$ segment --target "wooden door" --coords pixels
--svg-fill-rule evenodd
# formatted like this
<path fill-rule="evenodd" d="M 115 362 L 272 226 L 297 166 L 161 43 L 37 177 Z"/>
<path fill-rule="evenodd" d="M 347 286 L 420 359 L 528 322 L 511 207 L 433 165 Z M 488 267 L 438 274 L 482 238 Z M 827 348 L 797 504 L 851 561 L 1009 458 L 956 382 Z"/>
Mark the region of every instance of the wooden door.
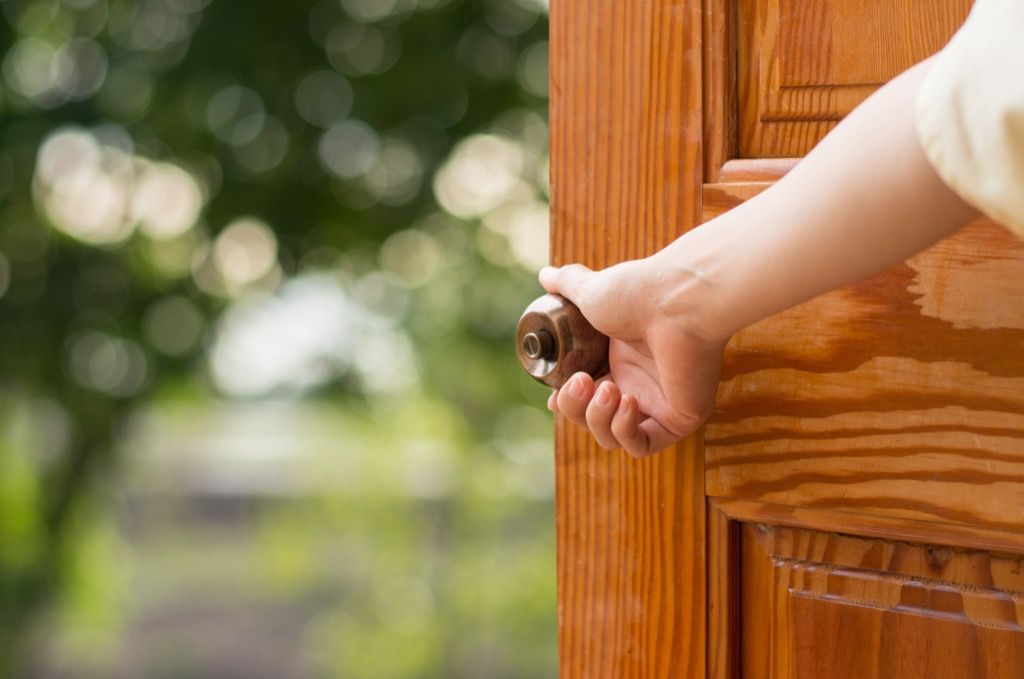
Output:
<path fill-rule="evenodd" d="M 560 676 L 565 677 L 851 677 L 1024 677 L 1024 242 L 991 222 L 982 220 L 902 265 L 757 324 L 736 336 L 728 348 L 715 414 L 703 432 L 671 450 L 641 461 L 599 450 L 588 436 L 560 421 L 556 426 Z M 556 263 L 579 261 L 594 267 L 649 254 L 682 233 L 767 188 L 876 87 L 942 46 L 970 10 L 966 0 L 553 0 L 551 9 L 552 251 Z"/>

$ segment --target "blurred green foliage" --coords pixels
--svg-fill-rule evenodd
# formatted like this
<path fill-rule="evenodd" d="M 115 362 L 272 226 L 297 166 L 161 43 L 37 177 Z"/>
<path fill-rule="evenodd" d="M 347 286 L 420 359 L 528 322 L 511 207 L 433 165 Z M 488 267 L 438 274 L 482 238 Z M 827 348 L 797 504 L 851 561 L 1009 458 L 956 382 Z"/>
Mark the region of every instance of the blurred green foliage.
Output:
<path fill-rule="evenodd" d="M 216 0 L 3 0 L 0 4 L 0 661 L 9 676 L 154 676 L 537 677 L 554 673 L 554 586 L 551 464 L 543 392 L 515 366 L 509 340 L 518 314 L 536 291 L 533 273 L 547 256 L 546 8 L 541 0 L 332 0 L 262 3 Z"/>

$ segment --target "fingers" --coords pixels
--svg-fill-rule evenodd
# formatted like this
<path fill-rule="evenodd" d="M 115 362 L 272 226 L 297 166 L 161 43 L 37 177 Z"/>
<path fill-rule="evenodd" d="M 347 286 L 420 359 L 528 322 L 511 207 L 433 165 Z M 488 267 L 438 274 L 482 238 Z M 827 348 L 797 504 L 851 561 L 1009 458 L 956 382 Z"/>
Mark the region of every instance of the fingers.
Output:
<path fill-rule="evenodd" d="M 572 376 L 557 392 L 556 403 L 557 411 L 574 423 L 582 427 L 587 428 L 586 415 L 587 407 L 594 395 L 595 387 L 594 382 L 590 375 L 580 372 Z"/>
<path fill-rule="evenodd" d="M 577 425 L 587 429 L 592 433 L 599 445 L 608 450 L 613 450 L 621 447 L 612 432 L 612 421 L 620 402 L 620 393 L 615 384 L 605 379 L 600 384 L 596 384 L 589 374 L 581 372 L 572 376 L 568 382 L 549 399 L 555 410 Z"/>
<path fill-rule="evenodd" d="M 614 450 L 621 447 L 612 430 L 612 420 L 619 406 L 621 394 L 615 384 L 609 381 L 604 381 L 597 387 L 593 398 L 587 407 L 585 415 L 587 426 L 600 446 L 608 450 Z"/>
<path fill-rule="evenodd" d="M 640 428 L 647 440 L 647 450 L 639 456 L 649 455 L 660 451 L 680 441 L 684 437 L 674 433 L 666 428 L 653 418 L 648 418 L 640 422 Z"/>
<path fill-rule="evenodd" d="M 594 273 L 591 269 L 579 264 L 572 264 L 567 266 L 557 267 L 544 267 L 539 274 L 539 281 L 547 292 L 561 295 L 579 305 L 582 296 L 587 282 Z"/>
<path fill-rule="evenodd" d="M 640 429 L 640 413 L 638 403 L 635 397 L 631 395 L 626 395 L 621 398 L 619 407 L 616 412 L 611 425 L 612 433 L 630 455 L 638 457 L 648 454 L 649 448 L 646 432 Z"/>
<path fill-rule="evenodd" d="M 611 423 L 611 431 L 626 452 L 635 457 L 645 457 L 663 449 L 678 441 L 681 437 L 668 430 L 653 418 L 643 418 L 636 397 L 628 394 L 621 398 L 619 407 Z"/>
<path fill-rule="evenodd" d="M 599 445 L 608 450 L 622 448 L 633 457 L 644 457 L 664 449 L 680 440 L 681 436 L 670 431 L 653 418 L 644 416 L 634 395 L 623 395 L 614 383 L 606 379 L 597 384 L 587 373 L 576 373 L 562 388 L 552 393 L 548 401 L 548 407 L 577 425 L 590 431 Z"/>

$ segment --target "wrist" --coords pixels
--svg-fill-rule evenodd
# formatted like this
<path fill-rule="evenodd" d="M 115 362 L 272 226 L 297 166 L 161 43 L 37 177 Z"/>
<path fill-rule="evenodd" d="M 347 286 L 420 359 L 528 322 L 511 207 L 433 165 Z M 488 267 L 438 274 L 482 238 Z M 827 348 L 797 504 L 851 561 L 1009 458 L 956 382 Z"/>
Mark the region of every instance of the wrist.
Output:
<path fill-rule="evenodd" d="M 721 273 L 724 269 L 719 245 L 714 238 L 698 237 L 697 228 L 648 258 L 648 266 L 656 277 L 658 293 L 655 297 L 654 317 L 674 318 L 687 334 L 713 344 L 724 344 L 739 328 L 728 300 L 727 289 L 728 279 Z"/>
<path fill-rule="evenodd" d="M 709 339 L 725 342 L 736 332 L 800 300 L 794 297 L 800 290 L 799 266 L 779 267 L 778 261 L 800 261 L 790 256 L 785 238 L 778 235 L 802 220 L 786 203 L 794 201 L 777 186 L 750 199 L 729 211 L 689 231 L 654 256 L 665 270 L 667 278 L 677 281 L 670 303 L 675 303 L 689 315 L 696 333 Z"/>

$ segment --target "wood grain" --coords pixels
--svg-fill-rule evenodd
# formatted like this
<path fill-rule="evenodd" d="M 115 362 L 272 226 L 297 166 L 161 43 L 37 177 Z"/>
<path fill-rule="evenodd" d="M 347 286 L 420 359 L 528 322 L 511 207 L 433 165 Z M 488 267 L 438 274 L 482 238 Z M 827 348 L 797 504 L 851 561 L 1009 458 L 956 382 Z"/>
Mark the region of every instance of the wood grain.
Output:
<path fill-rule="evenodd" d="M 740 183 L 755 182 L 775 182 L 794 167 L 799 160 L 798 158 L 752 158 L 750 159 L 732 159 L 725 162 L 721 169 L 718 180 L 720 182 L 733 185 Z"/>
<path fill-rule="evenodd" d="M 702 212 L 704 220 L 707 221 L 728 211 L 740 203 L 753 197 L 770 186 L 772 182 L 760 181 L 743 181 L 741 182 L 721 182 L 706 184 L 702 187 Z"/>
<path fill-rule="evenodd" d="M 737 74 L 734 51 L 736 43 L 736 3 L 732 0 L 704 0 L 703 50 L 704 162 L 704 182 L 725 181 L 719 177 L 719 172 L 729 160 L 736 157 L 738 150 L 738 93 Z"/>
<path fill-rule="evenodd" d="M 845 0 L 825 2 L 818 0 L 773 0 L 767 9 L 775 14 L 780 28 L 778 34 L 778 81 L 781 88 L 791 87 L 881 85 L 915 64 L 923 58 L 941 49 L 965 19 L 971 6 L 971 0 L 948 0 L 922 3 L 911 0 Z"/>
<path fill-rule="evenodd" d="M 1024 360 L 1024 245 L 992 222 L 980 222 L 900 266 L 766 320 L 736 336 L 728 349 L 716 412 L 703 435 L 642 462 L 597 450 L 589 436 L 559 420 L 556 429 L 560 677 L 1009 677 L 1021 666 L 1024 575 Z M 599 267 L 648 254 L 687 229 L 765 190 L 867 93 L 904 63 L 918 60 L 950 31 L 964 0 L 939 0 L 923 8 L 920 22 L 890 14 L 922 7 L 906 0 L 796 4 L 796 0 L 672 1 L 561 0 L 551 6 L 552 260 Z M 877 44 L 883 54 L 864 55 L 871 26 L 906 38 Z M 822 64 L 808 44 L 828 47 Z M 841 14 L 853 24 L 828 28 Z M 849 57 L 835 56 L 852 40 Z"/>
<path fill-rule="evenodd" d="M 854 679 L 901 677 L 1013 677 L 1024 665 L 1024 559 L 951 549 L 944 546 L 891 542 L 756 524 L 743 524 L 741 541 L 743 629 L 736 641 L 742 648 L 744 678 L 839 677 Z"/>
<path fill-rule="evenodd" d="M 804 155 L 841 119 L 882 84 L 939 50 L 962 24 L 970 8 L 971 0 L 950 0 L 922 3 L 911 0 L 742 0 L 738 3 L 739 149 L 741 157 L 787 157 Z"/>
<path fill-rule="evenodd" d="M 653 252 L 699 222 L 701 193 L 701 3 L 663 0 L 635 3 L 606 0 L 561 1 L 551 5 L 552 255 L 555 263 L 580 262 L 596 268 Z M 558 532 L 559 677 L 699 677 L 705 673 L 705 602 L 703 456 L 698 438 L 642 461 L 598 450 L 589 436 L 559 420 L 556 426 L 556 517 Z"/>
<path fill-rule="evenodd" d="M 1024 526 L 1024 312 L 1024 243 L 997 225 L 981 221 L 897 267 L 859 283 L 827 294 L 753 326 L 736 336 L 729 346 L 716 408 L 706 434 L 706 486 L 708 495 L 762 500 L 778 504 L 825 507 L 1018 531 Z"/>
<path fill-rule="evenodd" d="M 709 515 L 720 514 L 732 522 L 760 523 L 797 528 L 802 527 L 821 532 L 830 532 L 920 543 L 939 543 L 961 548 L 1010 555 L 1024 555 L 1024 532 L 1007 531 L 979 526 L 965 526 L 946 522 L 917 520 L 838 509 L 826 509 L 774 504 L 754 500 L 719 498 L 709 498 Z M 716 544 L 712 544 L 713 533 L 708 534 L 713 555 L 721 548 Z"/>
<path fill-rule="evenodd" d="M 708 612 L 707 619 L 708 641 L 708 679 L 739 679 L 741 664 L 741 646 L 738 642 L 741 625 L 740 597 L 741 552 L 740 535 L 740 522 L 718 506 L 710 505 L 707 512 L 708 528 Z"/>
<path fill-rule="evenodd" d="M 704 669 L 704 540 L 699 443 L 694 439 L 660 455 L 637 461 L 625 455 L 596 449 L 589 435 L 561 420 L 556 427 L 556 476 L 558 545 L 559 677 L 657 677 L 702 676 Z"/>
<path fill-rule="evenodd" d="M 746 329 L 730 343 L 715 413 L 707 429 L 707 494 L 928 520 L 943 520 L 1013 532 L 1024 530 L 1024 310 L 1024 242 L 996 224 L 983 219 L 900 266 L 846 288 L 837 290 Z M 705 220 L 721 213 L 769 187 L 769 177 L 787 172 L 787 161 L 738 161 L 749 167 L 742 172 L 763 181 L 722 182 L 703 186 Z"/>

